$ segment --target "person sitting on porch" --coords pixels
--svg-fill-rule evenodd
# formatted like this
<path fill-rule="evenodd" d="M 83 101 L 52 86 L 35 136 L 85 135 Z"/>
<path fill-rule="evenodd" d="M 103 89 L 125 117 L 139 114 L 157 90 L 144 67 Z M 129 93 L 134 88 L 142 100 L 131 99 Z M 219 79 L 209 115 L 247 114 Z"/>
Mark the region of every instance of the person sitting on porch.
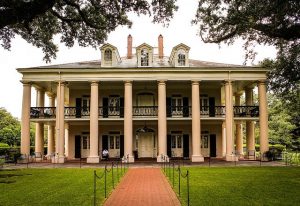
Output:
<path fill-rule="evenodd" d="M 102 153 L 103 158 L 106 160 L 108 160 L 109 156 L 109 153 L 107 149 L 104 149 Z"/>

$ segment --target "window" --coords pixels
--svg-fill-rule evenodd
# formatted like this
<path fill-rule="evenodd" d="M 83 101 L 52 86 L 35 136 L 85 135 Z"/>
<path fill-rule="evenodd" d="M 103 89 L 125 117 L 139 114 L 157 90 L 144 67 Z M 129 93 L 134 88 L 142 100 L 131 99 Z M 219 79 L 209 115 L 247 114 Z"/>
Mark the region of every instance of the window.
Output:
<path fill-rule="evenodd" d="M 206 96 L 201 96 L 200 98 L 200 102 L 201 114 L 206 115 L 210 114 L 209 113 L 209 104 L 208 97 Z"/>
<path fill-rule="evenodd" d="M 120 97 L 117 95 L 111 95 L 109 98 L 109 115 L 114 116 L 119 116 L 120 114 Z"/>
<path fill-rule="evenodd" d="M 82 100 L 82 108 L 83 112 L 88 112 L 89 111 L 90 103 L 90 98 L 88 97 L 83 97 Z"/>
<path fill-rule="evenodd" d="M 110 62 L 108 61 L 112 61 L 112 50 L 110 49 L 106 49 L 104 53 L 104 60 Z"/>
<path fill-rule="evenodd" d="M 180 134 L 176 135 L 172 135 L 171 140 L 171 147 L 172 149 L 176 149 L 176 148 L 178 149 L 182 148 L 182 135 Z"/>
<path fill-rule="evenodd" d="M 182 115 L 182 97 L 179 95 L 174 96 L 176 95 L 172 96 L 172 114 L 175 115 Z"/>
<path fill-rule="evenodd" d="M 112 149 L 120 149 L 120 136 L 118 135 L 112 135 L 110 136 L 109 137 L 109 148 Z"/>
<path fill-rule="evenodd" d="M 87 136 L 82 136 L 82 149 L 89 149 L 90 148 L 89 145 L 89 137 Z"/>
<path fill-rule="evenodd" d="M 178 65 L 181 66 L 185 66 L 186 64 L 186 52 L 182 49 L 181 48 L 178 52 Z"/>
<path fill-rule="evenodd" d="M 114 141 L 114 136 L 110 136 L 109 140 L 110 144 L 108 145 L 110 145 L 110 149 L 114 149 L 115 148 Z"/>
<path fill-rule="evenodd" d="M 149 66 L 149 54 L 148 50 L 144 48 L 144 49 L 141 50 L 141 66 Z"/>
<path fill-rule="evenodd" d="M 205 135 L 201 135 L 201 148 L 208 148 L 208 135 L 207 134 Z"/>

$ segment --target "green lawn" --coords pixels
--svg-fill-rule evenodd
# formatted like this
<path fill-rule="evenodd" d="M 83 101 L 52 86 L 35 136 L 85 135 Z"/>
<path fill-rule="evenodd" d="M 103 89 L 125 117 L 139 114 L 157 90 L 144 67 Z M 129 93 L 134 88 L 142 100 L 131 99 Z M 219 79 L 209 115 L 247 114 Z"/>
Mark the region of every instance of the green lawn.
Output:
<path fill-rule="evenodd" d="M 228 205 L 232 206 L 241 205 L 300 205 L 300 167 L 247 167 L 217 168 L 198 168 L 195 167 L 191 168 L 180 168 L 185 175 L 186 169 L 188 169 L 190 174 L 190 205 Z M 186 179 L 181 179 L 181 194 L 180 199 L 183 205 L 186 205 L 187 201 Z M 178 181 L 176 180 L 174 190 L 178 195 Z M 172 169 L 171 171 L 170 185 L 172 185 Z M 175 172 L 175 179 L 178 180 L 178 173 Z"/>
<path fill-rule="evenodd" d="M 94 188 L 93 186 L 94 178 L 93 174 L 95 169 L 66 169 L 27 169 L 6 171 L 4 170 L 0 170 L 0 205 L 3 206 L 15 205 L 13 206 L 22 205 L 34 206 L 41 205 L 48 205 L 55 206 L 60 205 L 64 206 L 68 205 L 72 206 L 76 205 L 81 206 L 87 205 L 89 206 L 93 205 L 93 194 Z M 103 202 L 104 198 L 104 177 L 100 180 L 97 180 L 97 203 Z M 112 179 L 111 172 L 109 172 L 107 178 L 108 190 L 107 195 L 112 191 Z M 99 176 L 103 173 L 104 169 L 96 169 L 97 173 Z M 117 184 L 117 177 L 116 169 L 114 169 L 115 184 Z M 121 173 L 119 168 L 119 176 Z"/>

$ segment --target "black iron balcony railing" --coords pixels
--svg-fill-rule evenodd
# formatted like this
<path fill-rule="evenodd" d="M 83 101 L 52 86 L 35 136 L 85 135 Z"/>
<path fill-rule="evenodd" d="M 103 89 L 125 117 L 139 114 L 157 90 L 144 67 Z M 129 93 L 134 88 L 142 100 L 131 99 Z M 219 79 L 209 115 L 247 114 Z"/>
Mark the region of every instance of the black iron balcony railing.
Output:
<path fill-rule="evenodd" d="M 55 118 L 56 116 L 56 107 L 31 107 L 30 110 L 30 118 Z"/>
<path fill-rule="evenodd" d="M 236 117 L 258 117 L 259 115 L 259 106 L 234 106 L 233 108 L 235 118 Z"/>
<path fill-rule="evenodd" d="M 134 117 L 149 116 L 157 116 L 158 114 L 158 106 L 133 106 L 133 115 Z"/>
<path fill-rule="evenodd" d="M 31 107 L 30 112 L 30 118 L 56 118 L 56 107 Z M 234 106 L 233 109 L 234 113 L 234 117 L 259 117 L 259 106 Z M 124 107 L 112 106 L 106 106 L 98 108 L 98 116 L 103 118 L 114 117 L 124 117 Z M 133 117 L 158 117 L 158 106 L 133 106 Z M 167 106 L 167 117 L 192 117 L 192 106 Z M 64 113 L 66 118 L 75 118 L 90 117 L 90 107 L 65 107 Z M 200 106 L 200 112 L 201 116 L 205 117 L 216 117 L 225 116 L 225 106 Z"/>

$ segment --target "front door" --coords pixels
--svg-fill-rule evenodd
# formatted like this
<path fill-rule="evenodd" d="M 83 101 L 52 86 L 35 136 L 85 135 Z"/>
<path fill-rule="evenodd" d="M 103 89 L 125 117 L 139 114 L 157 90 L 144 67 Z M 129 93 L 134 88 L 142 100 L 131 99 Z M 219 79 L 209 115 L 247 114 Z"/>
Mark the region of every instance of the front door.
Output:
<path fill-rule="evenodd" d="M 216 157 L 216 135 L 215 134 L 211 134 L 210 137 L 210 157 Z"/>
<path fill-rule="evenodd" d="M 109 147 L 109 157 L 115 158 L 119 158 L 120 156 L 120 135 L 118 134 L 110 134 L 109 137 L 108 141 Z"/>
<path fill-rule="evenodd" d="M 209 143 L 210 145 L 209 138 L 209 134 L 202 134 L 201 137 L 201 152 L 204 157 L 209 157 L 210 153 L 210 152 L 209 149 L 210 151 Z"/>
<path fill-rule="evenodd" d="M 172 157 L 183 157 L 183 141 L 182 134 L 172 134 L 171 139 L 171 143 Z"/>
<path fill-rule="evenodd" d="M 153 133 L 139 133 L 138 146 L 138 157 L 149 157 L 153 158 L 153 148 L 154 150 L 153 143 L 154 145 L 153 137 Z"/>
<path fill-rule="evenodd" d="M 75 138 L 75 158 L 81 158 L 81 136 L 80 135 L 76 135 Z"/>

